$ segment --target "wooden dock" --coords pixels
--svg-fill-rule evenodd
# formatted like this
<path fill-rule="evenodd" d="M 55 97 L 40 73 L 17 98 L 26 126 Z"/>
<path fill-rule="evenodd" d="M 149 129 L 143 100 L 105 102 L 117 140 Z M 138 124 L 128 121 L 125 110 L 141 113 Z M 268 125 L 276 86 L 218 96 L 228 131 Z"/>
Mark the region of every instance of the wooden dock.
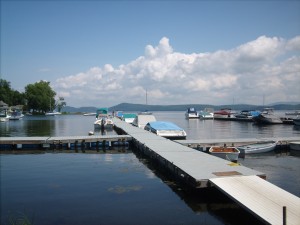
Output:
<path fill-rule="evenodd" d="M 215 186 L 239 204 L 258 218 L 267 224 L 283 224 L 300 225 L 300 198 L 270 183 L 265 180 L 266 174 L 248 168 L 235 163 L 230 162 L 190 148 L 179 143 L 174 142 L 128 124 L 115 118 L 115 126 L 120 130 L 133 137 L 133 141 L 138 149 L 151 159 L 159 163 L 159 165 L 167 169 L 176 177 L 181 181 L 195 188 L 203 188 Z M 247 140 L 242 140 L 243 143 Z"/>

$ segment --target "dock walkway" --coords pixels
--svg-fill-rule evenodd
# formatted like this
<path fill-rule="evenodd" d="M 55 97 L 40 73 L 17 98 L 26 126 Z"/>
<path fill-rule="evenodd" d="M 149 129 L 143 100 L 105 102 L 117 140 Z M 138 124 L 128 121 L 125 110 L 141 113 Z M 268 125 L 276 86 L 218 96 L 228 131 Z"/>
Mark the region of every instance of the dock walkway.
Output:
<path fill-rule="evenodd" d="M 122 130 L 132 137 L 138 149 L 147 155 L 152 159 L 157 160 L 163 166 L 171 171 L 175 176 L 179 177 L 188 184 L 192 185 L 196 188 L 202 188 L 215 186 L 239 204 L 261 220 L 268 224 L 283 224 L 300 225 L 300 198 L 268 182 L 261 178 L 266 178 L 265 174 L 235 163 L 230 162 L 190 148 L 181 144 L 158 136 L 154 134 L 128 124 L 115 118 L 114 120 L 115 126 Z"/>

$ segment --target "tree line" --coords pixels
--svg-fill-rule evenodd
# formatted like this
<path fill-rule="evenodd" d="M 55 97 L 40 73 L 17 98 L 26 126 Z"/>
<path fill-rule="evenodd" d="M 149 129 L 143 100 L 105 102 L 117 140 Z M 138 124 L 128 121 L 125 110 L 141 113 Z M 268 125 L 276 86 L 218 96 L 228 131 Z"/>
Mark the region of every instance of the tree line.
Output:
<path fill-rule="evenodd" d="M 62 97 L 57 102 L 55 99 L 56 93 L 50 86 L 50 82 L 44 81 L 40 81 L 33 84 L 28 84 L 25 88 L 25 92 L 23 93 L 12 89 L 9 81 L 0 78 L 0 100 L 4 102 L 10 106 L 23 105 L 23 110 L 26 111 L 36 113 L 44 113 L 48 111 L 53 110 L 57 108 L 60 113 L 62 108 L 67 104 Z"/>

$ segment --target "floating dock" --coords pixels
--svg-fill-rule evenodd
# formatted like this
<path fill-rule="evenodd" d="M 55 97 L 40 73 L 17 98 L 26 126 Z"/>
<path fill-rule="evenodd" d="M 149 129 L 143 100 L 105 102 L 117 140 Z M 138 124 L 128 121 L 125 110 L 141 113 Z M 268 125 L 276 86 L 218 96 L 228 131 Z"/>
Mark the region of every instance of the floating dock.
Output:
<path fill-rule="evenodd" d="M 283 224 L 300 225 L 300 198 L 266 181 L 266 174 L 253 170 L 235 163 L 230 162 L 190 148 L 186 146 L 158 136 L 149 132 L 130 125 L 122 121 L 115 119 L 115 125 L 120 132 L 125 133 L 133 137 L 133 141 L 138 149 L 146 155 L 152 160 L 159 163 L 159 165 L 167 169 L 179 180 L 195 188 L 203 188 L 215 186 L 239 204 L 258 218 L 267 224 Z M 254 140 L 248 140 L 240 141 L 243 143 Z M 218 141 L 223 143 L 224 140 Z"/>
<path fill-rule="evenodd" d="M 280 145 L 286 145 L 290 143 L 291 142 L 300 141 L 300 137 L 276 137 L 272 138 L 243 138 L 233 139 L 234 138 L 227 139 L 213 139 L 193 140 L 176 140 L 176 142 L 189 147 L 194 148 L 198 148 L 196 149 L 208 147 L 216 145 L 222 145 L 226 144 L 227 146 L 231 146 L 233 145 L 237 147 L 242 145 L 251 144 L 269 141 L 277 141 L 279 146 Z"/>
<path fill-rule="evenodd" d="M 128 135 L 110 135 L 98 136 L 74 136 L 52 137 L 0 137 L 0 150 L 7 150 L 30 149 L 57 149 L 61 150 L 66 149 L 79 149 L 83 150 L 88 149 L 95 149 L 97 150 L 105 147 L 116 146 L 123 146 L 128 145 L 129 141 L 131 141 L 132 137 Z"/>
<path fill-rule="evenodd" d="M 137 148 L 141 152 L 146 155 L 160 167 L 166 169 L 179 181 L 193 188 L 199 188 L 216 187 L 254 215 L 267 224 L 279 224 L 300 225 L 300 198 L 266 181 L 266 174 L 243 166 L 193 149 L 189 147 L 193 144 L 198 145 L 205 145 L 221 143 L 235 144 L 257 142 L 258 139 L 236 139 L 232 140 L 226 139 L 199 141 L 199 140 L 194 141 L 189 140 L 185 141 L 175 142 L 156 135 L 152 133 L 133 126 L 117 118 L 114 118 L 115 130 L 123 135 L 57 137 L 22 137 L 0 138 L 0 149 L 6 148 L 21 149 L 34 145 L 39 148 L 44 149 L 70 149 L 74 148 L 87 149 L 100 148 L 109 144 L 116 145 L 120 145 L 132 142 Z M 285 138 L 280 141 L 298 141 L 300 138 Z"/>

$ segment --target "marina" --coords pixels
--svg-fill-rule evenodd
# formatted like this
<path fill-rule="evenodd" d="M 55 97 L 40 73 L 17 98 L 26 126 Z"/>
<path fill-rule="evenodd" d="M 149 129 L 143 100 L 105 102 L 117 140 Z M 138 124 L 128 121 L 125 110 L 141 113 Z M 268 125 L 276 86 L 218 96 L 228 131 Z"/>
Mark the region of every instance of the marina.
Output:
<path fill-rule="evenodd" d="M 298 213 L 297 209 L 293 208 L 284 201 L 279 203 L 277 201 L 265 203 L 261 201 L 255 201 L 255 203 L 249 203 L 249 198 L 244 198 L 240 196 L 252 195 L 250 190 L 246 188 L 250 185 L 246 182 L 241 188 L 246 190 L 239 196 L 234 196 L 237 190 L 226 190 L 226 185 L 235 185 L 235 182 L 239 183 L 243 183 L 243 177 L 250 178 L 246 180 L 252 180 L 252 177 L 259 178 L 263 182 L 259 187 L 263 187 L 265 183 L 270 184 L 263 179 L 268 180 L 268 174 L 229 161 L 221 159 L 191 148 L 194 146 L 206 146 L 218 144 L 223 145 L 226 143 L 229 147 L 233 142 L 235 146 L 274 138 L 227 138 L 222 138 L 212 139 L 212 138 L 188 140 L 172 141 L 158 136 L 152 133 L 131 125 L 114 117 L 113 121 L 116 129 L 116 134 L 111 134 L 88 136 L 82 136 L 78 135 L 72 136 L 50 137 L 6 137 L 1 137 L 0 144 L 7 143 L 14 141 L 14 146 L 18 148 L 18 144 L 23 147 L 22 142 L 26 144 L 33 141 L 37 141 L 40 146 L 48 142 L 56 145 L 44 145 L 44 149 L 56 148 L 60 150 L 59 143 L 63 146 L 68 146 L 68 143 L 75 143 L 78 139 L 78 149 L 81 149 L 83 145 L 86 150 L 90 149 L 90 145 L 86 143 L 97 142 L 101 143 L 104 141 L 113 145 L 114 142 L 119 143 L 123 140 L 131 146 L 135 146 L 139 152 L 143 154 L 159 168 L 165 169 L 174 176 L 177 182 L 196 189 L 208 189 L 215 187 L 231 198 L 261 221 L 268 223 L 273 220 L 277 221 L 281 220 L 284 216 L 282 212 L 283 206 L 287 205 L 287 211 L 288 224 L 293 224 L 294 218 L 291 223 L 292 214 L 293 215 Z M 276 213 L 268 219 L 270 212 L 256 212 L 262 203 L 268 208 L 267 204 L 275 204 L 274 209 Z M 299 137 L 283 137 L 285 136 L 276 138 L 286 143 L 299 140 Z M 273 192 L 281 199 L 285 199 L 286 193 L 283 189 L 279 188 L 279 192 Z M 292 202 L 298 207 L 299 198 L 293 195 Z M 198 122 L 194 120 L 188 124 L 200 125 L 200 119 Z M 206 124 L 217 123 L 213 121 L 205 121 Z M 271 184 L 271 190 L 275 189 L 276 185 Z M 219 122 L 230 124 L 232 121 L 223 122 Z M 219 178 L 226 178 L 225 181 Z M 256 199 L 263 199 L 260 196 Z M 261 192 L 259 195 L 265 195 Z"/>

